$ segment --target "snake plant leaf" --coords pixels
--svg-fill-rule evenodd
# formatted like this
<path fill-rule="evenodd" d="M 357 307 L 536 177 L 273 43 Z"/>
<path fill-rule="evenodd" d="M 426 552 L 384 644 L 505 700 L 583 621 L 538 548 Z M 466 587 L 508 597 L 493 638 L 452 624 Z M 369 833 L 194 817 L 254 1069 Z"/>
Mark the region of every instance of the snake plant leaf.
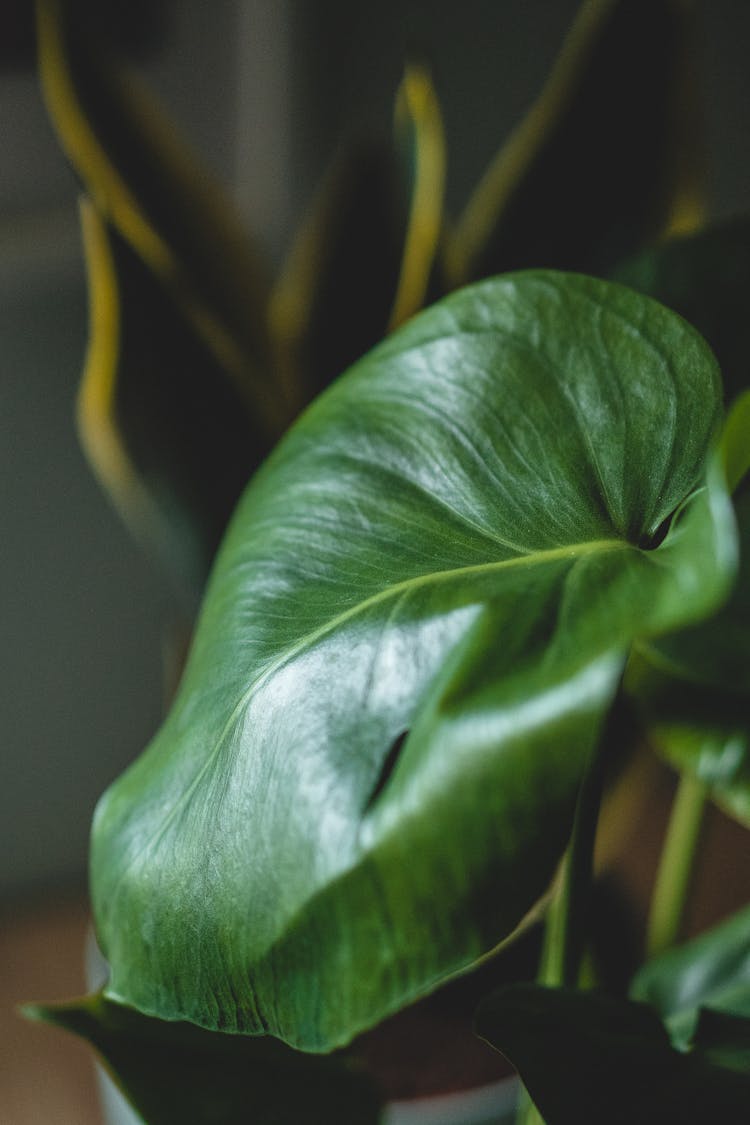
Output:
<path fill-rule="evenodd" d="M 703 1010 L 750 1019 L 750 907 L 746 907 L 700 936 L 665 953 L 646 964 L 635 977 L 631 987 L 632 998 L 651 1004 L 665 1021 L 676 1047 L 685 1048 L 696 1039 Z M 707 1036 L 705 1023 L 701 1032 Z"/>
<path fill-rule="evenodd" d="M 567 843 L 580 776 L 617 686 L 631 640 L 680 626 L 711 611 L 726 594 L 736 565 L 731 505 L 708 452 L 717 425 L 720 393 L 716 362 L 700 337 L 678 317 L 646 298 L 597 279 L 542 271 L 509 276 L 463 290 L 411 320 L 341 378 L 302 416 L 251 482 L 238 507 L 218 557 L 176 703 L 155 741 L 100 801 L 93 828 L 92 885 L 99 940 L 112 968 L 107 996 L 152 1015 L 249 1033 L 268 1032 L 306 1050 L 331 1050 L 464 968 L 512 931 L 546 888 Z M 663 541 L 663 526 L 680 509 Z"/>
<path fill-rule="evenodd" d="M 270 355 L 266 319 L 269 286 L 258 254 L 219 188 L 177 137 L 177 131 L 133 73 L 127 72 L 74 5 L 63 0 L 37 0 L 37 31 L 40 76 L 47 107 L 64 149 L 99 212 L 172 292 L 193 330 L 237 384 L 252 412 L 276 438 L 290 418 L 287 406 L 269 382 Z"/>
<path fill-rule="evenodd" d="M 389 146 L 360 142 L 345 148 L 335 161 L 307 217 L 297 235 L 271 299 L 270 312 L 272 332 L 287 393 L 298 409 L 308 403 L 359 357 L 381 340 L 387 329 L 398 283 L 405 228 L 397 165 Z"/>
<path fill-rule="evenodd" d="M 696 1048 L 686 1055 L 673 1048 L 662 1022 L 651 1007 L 625 999 L 570 989 L 550 989 L 528 983 L 508 986 L 484 1001 L 476 1017 L 477 1032 L 506 1056 L 518 1070 L 546 1125 L 633 1125 L 661 1125 L 668 1121 L 697 1125 L 715 1119 L 733 1125 L 745 1123 L 750 1096 L 750 1074 L 718 1063 L 717 1054 L 725 1061 L 730 1052 L 725 1039 L 723 1052 Z M 734 1029 L 734 1045 L 746 1041 L 748 1021 L 742 1021 L 742 1026 Z"/>
<path fill-rule="evenodd" d="M 674 238 L 619 265 L 613 273 L 615 279 L 653 297 L 678 312 L 697 328 L 710 344 L 719 361 L 724 379 L 727 400 L 731 402 L 749 387 L 748 364 L 747 358 L 750 353 L 750 326 L 747 311 L 750 300 L 750 217 L 742 216 L 714 225 L 689 237 Z"/>
<path fill-rule="evenodd" d="M 83 445 L 96 472 L 126 521 L 165 564 L 187 609 L 195 608 L 214 554 L 234 506 L 252 471 L 269 450 L 269 437 L 246 411 L 236 384 L 228 379 L 211 351 L 193 333 L 181 307 L 114 228 L 105 226 L 90 203 L 82 208 L 91 301 L 89 349 L 78 404 L 79 427 Z"/>
<path fill-rule="evenodd" d="M 97 994 L 54 1007 L 30 1005 L 23 1010 L 28 1017 L 55 1025 L 86 1039 L 98 1050 L 106 1067 L 128 1100 L 148 1125 L 184 1125 L 188 1122 L 199 1122 L 203 1125 L 238 1125 L 241 1121 L 259 1125 L 284 1125 L 300 1119 L 315 1125 L 375 1125 L 381 1119 L 379 1098 L 369 1079 L 346 1060 L 307 1056 L 265 1036 L 252 1039 L 205 1031 L 192 1025 L 153 1020 Z"/>
<path fill-rule="evenodd" d="M 540 266 L 606 273 L 615 263 L 668 229 L 692 229 L 700 219 L 702 210 L 696 144 L 700 131 L 689 93 L 689 4 L 682 0 L 588 0 L 581 7 L 542 93 L 497 155 L 469 201 L 446 248 L 446 273 L 449 288 L 501 271 Z"/>
<path fill-rule="evenodd" d="M 396 96 L 395 147 L 360 142 L 342 150 L 333 165 L 311 211 L 300 230 L 272 296 L 270 314 L 278 360 L 290 400 L 298 406 L 305 405 L 388 332 L 421 308 L 427 297 L 442 228 L 445 169 L 445 147 L 439 103 L 428 73 L 422 65 L 410 64 Z"/>
<path fill-rule="evenodd" d="M 395 126 L 397 145 L 409 170 L 410 196 L 409 216 L 399 279 L 390 321 L 390 328 L 397 327 L 421 309 L 432 294 L 432 285 L 438 247 L 443 231 L 443 213 L 446 167 L 445 141 L 440 103 L 425 66 L 414 63 L 408 66 L 396 98 Z"/>

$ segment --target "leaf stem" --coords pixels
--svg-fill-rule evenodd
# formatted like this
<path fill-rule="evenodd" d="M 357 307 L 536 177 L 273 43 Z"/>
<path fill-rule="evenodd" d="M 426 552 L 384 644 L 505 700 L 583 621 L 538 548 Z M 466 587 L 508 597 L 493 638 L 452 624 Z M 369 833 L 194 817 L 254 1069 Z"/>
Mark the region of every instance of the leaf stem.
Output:
<path fill-rule="evenodd" d="M 587 937 L 594 864 L 594 848 L 605 779 L 614 746 L 618 745 L 629 726 L 622 695 L 618 691 L 597 743 L 593 750 L 579 790 L 571 839 L 564 859 L 560 881 L 549 908 L 538 983 L 550 986 L 578 986 Z M 518 1125 L 544 1125 L 543 1119 L 524 1090 L 521 1096 L 516 1120 Z"/>
<path fill-rule="evenodd" d="M 593 751 L 579 791 L 571 839 L 564 861 L 560 890 L 551 904 L 539 983 L 553 986 L 576 986 L 579 982 L 580 971 L 586 943 L 594 863 L 594 848 L 605 779 L 613 748 L 621 739 L 629 725 L 622 696 L 618 694 L 610 710 L 597 744 Z"/>
<path fill-rule="evenodd" d="M 679 936 L 691 883 L 695 856 L 700 837 L 706 803 L 707 787 L 705 783 L 686 773 L 681 778 L 673 804 L 655 883 L 648 922 L 646 946 L 648 958 L 656 956 L 674 944 Z"/>

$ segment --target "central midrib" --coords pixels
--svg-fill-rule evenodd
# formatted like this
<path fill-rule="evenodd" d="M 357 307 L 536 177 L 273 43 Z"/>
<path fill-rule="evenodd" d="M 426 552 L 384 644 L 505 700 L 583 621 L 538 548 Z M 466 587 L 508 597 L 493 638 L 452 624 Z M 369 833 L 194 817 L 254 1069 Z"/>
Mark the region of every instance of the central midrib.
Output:
<path fill-rule="evenodd" d="M 182 807 L 187 803 L 221 748 L 239 716 L 245 709 L 255 693 L 280 669 L 306 649 L 345 623 L 381 602 L 385 602 L 410 590 L 455 578 L 460 575 L 471 576 L 538 565 L 565 558 L 576 559 L 592 553 L 635 548 L 627 540 L 614 538 L 567 545 L 538 551 L 494 562 L 433 572 L 404 580 L 386 587 L 332 618 L 300 638 L 272 660 L 250 683 L 234 706 L 217 739 L 193 780 L 170 810 L 158 835 L 162 834 Z"/>

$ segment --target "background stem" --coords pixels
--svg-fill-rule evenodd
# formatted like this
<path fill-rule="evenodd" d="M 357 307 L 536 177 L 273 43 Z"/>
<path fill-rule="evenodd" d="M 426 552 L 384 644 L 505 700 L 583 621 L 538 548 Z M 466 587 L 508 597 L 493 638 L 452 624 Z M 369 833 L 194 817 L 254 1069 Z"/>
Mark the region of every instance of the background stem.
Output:
<path fill-rule="evenodd" d="M 706 803 L 707 789 L 705 783 L 686 773 L 681 778 L 673 804 L 653 892 L 647 932 L 647 956 L 653 958 L 677 942 L 681 927 L 693 872 L 695 855 L 700 837 Z"/>
<path fill-rule="evenodd" d="M 597 744 L 593 751 L 579 791 L 571 839 L 563 863 L 561 876 L 548 910 L 544 945 L 538 979 L 541 984 L 549 986 L 577 986 L 587 939 L 590 901 L 594 870 L 594 849 L 605 778 L 614 748 L 618 747 L 630 729 L 629 714 L 625 709 L 622 694 L 618 693 L 610 710 Z M 544 1125 L 543 1119 L 523 1089 L 519 1102 L 516 1125 Z"/>

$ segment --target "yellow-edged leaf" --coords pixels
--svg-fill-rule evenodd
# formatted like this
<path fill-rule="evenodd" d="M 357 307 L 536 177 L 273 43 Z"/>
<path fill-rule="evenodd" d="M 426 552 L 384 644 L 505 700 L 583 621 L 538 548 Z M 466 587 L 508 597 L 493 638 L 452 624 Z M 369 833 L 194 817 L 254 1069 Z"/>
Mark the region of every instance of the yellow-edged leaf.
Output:
<path fill-rule="evenodd" d="M 82 208 L 90 297 L 90 338 L 77 411 L 82 442 L 96 473 L 130 527 L 166 561 L 182 593 L 195 603 L 227 520 L 244 485 L 270 447 L 271 439 L 245 410 L 236 384 L 195 332 L 182 307 L 113 226 L 107 226 L 89 201 Z"/>
<path fill-rule="evenodd" d="M 426 301 L 430 279 L 442 232 L 446 161 L 445 140 L 440 105 L 428 71 L 424 66 L 409 65 L 396 97 L 395 127 L 397 137 L 403 137 L 404 146 L 411 156 L 412 172 L 411 199 L 404 251 L 395 299 L 390 321 L 390 328 L 396 327 L 422 308 Z"/>
<path fill-rule="evenodd" d="M 269 384 L 269 353 L 266 322 L 268 284 L 259 257 L 216 182 L 180 141 L 174 128 L 146 89 L 60 0 L 37 0 L 39 69 L 46 103 L 64 149 L 99 211 L 178 299 L 195 332 L 237 382 L 249 408 L 276 437 L 289 419 L 289 410 Z"/>
<path fill-rule="evenodd" d="M 280 367 L 283 372 L 287 393 L 298 408 L 304 405 L 386 334 L 398 283 L 405 229 L 399 189 L 399 175 L 393 155 L 386 146 L 358 143 L 345 148 L 335 160 L 293 244 L 271 300 L 271 323 Z"/>
<path fill-rule="evenodd" d="M 446 244 L 445 269 L 448 288 L 494 273 L 529 266 L 601 272 L 644 243 L 664 233 L 683 233 L 699 224 L 703 212 L 698 128 L 689 71 L 689 0 L 584 0 L 542 92 L 489 166 Z"/>

